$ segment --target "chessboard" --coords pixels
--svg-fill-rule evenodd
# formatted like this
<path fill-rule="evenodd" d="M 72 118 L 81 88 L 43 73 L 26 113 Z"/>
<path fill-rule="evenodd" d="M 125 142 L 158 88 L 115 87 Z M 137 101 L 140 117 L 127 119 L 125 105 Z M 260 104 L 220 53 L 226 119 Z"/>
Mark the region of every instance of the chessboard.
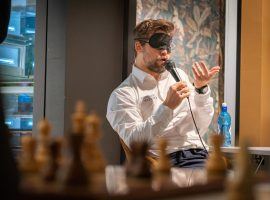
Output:
<path fill-rule="evenodd" d="M 242 200 L 251 200 L 255 199 L 262 200 L 269 194 L 270 182 L 269 176 L 264 174 L 254 174 L 250 164 L 247 144 L 243 143 L 236 156 L 235 166 L 231 167 L 228 163 L 221 150 L 223 139 L 221 135 L 213 134 L 211 138 L 212 149 L 207 160 L 205 168 L 199 169 L 189 169 L 172 167 L 166 152 L 167 142 L 163 139 L 158 140 L 158 144 L 160 154 L 158 159 L 151 163 L 147 157 L 148 144 L 145 142 L 133 142 L 130 146 L 130 153 L 129 158 L 124 165 L 120 166 L 107 165 L 106 160 L 99 145 L 99 141 L 102 135 L 101 126 L 101 119 L 95 112 L 87 113 L 85 104 L 79 101 L 75 107 L 74 112 L 71 117 L 72 129 L 62 138 L 53 138 L 51 132 L 52 127 L 49 121 L 45 119 L 41 120 L 38 124 L 38 130 L 37 137 L 24 137 L 22 143 L 22 152 L 18 159 L 19 169 L 21 174 L 20 191 L 20 199 L 135 199 L 173 199 L 177 198 L 194 199 L 209 199 L 215 197 L 214 199 Z"/>

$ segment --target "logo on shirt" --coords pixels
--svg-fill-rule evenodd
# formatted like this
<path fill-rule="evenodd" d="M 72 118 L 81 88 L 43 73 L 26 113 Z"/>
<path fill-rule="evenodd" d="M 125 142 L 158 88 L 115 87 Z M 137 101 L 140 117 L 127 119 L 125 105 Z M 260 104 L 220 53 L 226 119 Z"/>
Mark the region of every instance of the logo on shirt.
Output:
<path fill-rule="evenodd" d="M 154 95 L 146 95 L 148 96 L 144 96 L 142 101 L 145 102 L 152 102 L 152 101 L 157 99 L 158 98 Z"/>

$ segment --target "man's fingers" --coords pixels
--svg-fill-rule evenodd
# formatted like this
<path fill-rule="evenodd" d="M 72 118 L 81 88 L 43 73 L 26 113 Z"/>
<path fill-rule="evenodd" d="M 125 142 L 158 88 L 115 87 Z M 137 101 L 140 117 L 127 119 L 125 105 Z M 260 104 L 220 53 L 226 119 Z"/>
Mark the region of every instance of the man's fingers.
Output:
<path fill-rule="evenodd" d="M 200 75 L 194 65 L 192 68 L 192 70 L 196 80 L 199 80 L 201 78 Z"/>
<path fill-rule="evenodd" d="M 208 78 L 209 74 L 209 71 L 207 67 L 204 62 L 199 62 L 202 70 L 203 70 L 203 72 Z"/>
<path fill-rule="evenodd" d="M 178 83 L 175 84 L 171 86 L 171 90 L 176 91 L 177 91 L 177 85 L 176 84 Z"/>
<path fill-rule="evenodd" d="M 170 87 L 172 91 L 177 92 L 178 92 L 184 88 L 188 86 L 187 85 L 185 82 L 181 81 L 182 82 L 178 82 L 174 84 Z"/>
<path fill-rule="evenodd" d="M 179 91 L 178 92 L 179 97 L 182 99 L 190 95 L 190 91 L 188 87 L 186 87 L 184 88 Z"/>
<path fill-rule="evenodd" d="M 189 96 L 190 96 L 190 92 L 188 92 L 180 94 L 180 97 L 183 99 Z"/>
<path fill-rule="evenodd" d="M 213 70 L 220 70 L 220 66 L 215 66 L 211 68 L 210 71 Z"/>
<path fill-rule="evenodd" d="M 217 66 L 212 68 L 211 69 L 209 73 L 209 77 L 212 78 L 215 74 L 219 72 L 220 68 L 221 67 Z"/>
<path fill-rule="evenodd" d="M 178 83 L 174 84 L 176 87 L 177 92 L 178 91 L 185 87 L 187 87 L 187 86 L 186 82 L 180 81 L 181 82 L 176 82 Z"/>
<path fill-rule="evenodd" d="M 179 91 L 180 94 L 189 92 L 189 88 L 187 87 L 184 88 Z"/>
<path fill-rule="evenodd" d="M 211 73 L 210 71 L 209 78 L 211 79 L 214 75 L 218 73 L 220 71 L 212 71 Z"/>
<path fill-rule="evenodd" d="M 205 76 L 205 75 L 199 63 L 197 62 L 195 62 L 195 67 L 200 75 L 201 76 Z"/>

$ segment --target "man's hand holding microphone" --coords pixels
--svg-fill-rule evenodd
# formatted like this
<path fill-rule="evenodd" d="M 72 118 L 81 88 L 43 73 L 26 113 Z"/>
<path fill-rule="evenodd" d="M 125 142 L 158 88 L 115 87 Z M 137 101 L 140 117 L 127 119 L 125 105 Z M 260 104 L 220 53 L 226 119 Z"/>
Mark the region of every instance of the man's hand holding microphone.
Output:
<path fill-rule="evenodd" d="M 190 94 L 190 90 L 185 82 L 181 80 L 175 68 L 175 64 L 171 61 L 168 61 L 166 65 L 166 69 L 169 71 L 176 81 L 176 83 L 171 86 L 170 87 L 167 93 L 166 100 L 162 103 L 171 109 L 173 110 L 178 106 L 180 105 L 184 98 L 188 98 Z M 194 63 L 192 68 L 194 79 L 194 87 L 198 89 L 207 86 L 210 81 L 215 74 L 219 72 L 220 67 L 218 66 L 214 67 L 209 70 L 204 63 L 205 62 L 198 62 Z"/>

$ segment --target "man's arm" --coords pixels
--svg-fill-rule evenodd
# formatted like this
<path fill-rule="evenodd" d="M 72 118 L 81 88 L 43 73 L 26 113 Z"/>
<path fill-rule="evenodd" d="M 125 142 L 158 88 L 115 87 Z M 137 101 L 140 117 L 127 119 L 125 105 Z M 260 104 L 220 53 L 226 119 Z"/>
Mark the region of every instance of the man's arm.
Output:
<path fill-rule="evenodd" d="M 191 91 L 192 95 L 193 96 L 189 99 L 195 101 L 190 103 L 193 104 L 194 102 L 195 109 L 193 110 L 195 121 L 198 126 L 200 134 L 202 135 L 207 131 L 210 124 L 212 120 L 214 112 L 213 103 L 213 98 L 210 96 L 211 92 L 209 85 L 205 94 L 200 94 L 195 91 L 195 87 L 191 83 L 188 76 L 183 71 L 178 68 L 178 72 L 181 76 L 181 77 L 187 84 Z"/>
<path fill-rule="evenodd" d="M 161 133 L 167 126 L 171 120 L 173 116 L 173 111 L 168 107 L 162 104 L 159 107 L 156 112 L 144 121 L 137 105 L 136 99 L 131 88 L 121 88 L 114 91 L 110 97 L 108 104 L 106 116 L 111 126 L 115 130 L 129 147 L 132 141 L 145 141 L 152 142 L 155 136 Z"/>
<path fill-rule="evenodd" d="M 200 133 L 202 136 L 207 131 L 212 120 L 214 114 L 213 99 L 210 95 L 211 93 L 209 85 L 208 87 L 208 91 L 204 94 L 198 94 L 195 90 L 194 93 L 194 100 L 196 107 L 195 111 L 194 113 L 196 122 L 198 125 Z"/>
<path fill-rule="evenodd" d="M 220 68 L 219 66 L 211 67 L 213 68 L 209 69 L 208 68 L 204 62 L 195 62 L 192 68 L 192 69 L 194 76 L 194 87 L 199 88 L 201 88 L 207 85 L 208 89 L 208 91 L 204 94 L 198 94 L 196 91 L 195 94 L 194 100 L 197 108 L 196 111 L 197 119 L 199 119 L 199 123 L 201 124 L 201 129 L 205 128 L 207 130 L 209 125 L 210 125 L 214 112 L 213 104 L 213 100 L 210 96 L 210 89 L 208 85 L 212 78 L 219 72 Z M 200 131 L 205 133 L 205 130 Z"/>

